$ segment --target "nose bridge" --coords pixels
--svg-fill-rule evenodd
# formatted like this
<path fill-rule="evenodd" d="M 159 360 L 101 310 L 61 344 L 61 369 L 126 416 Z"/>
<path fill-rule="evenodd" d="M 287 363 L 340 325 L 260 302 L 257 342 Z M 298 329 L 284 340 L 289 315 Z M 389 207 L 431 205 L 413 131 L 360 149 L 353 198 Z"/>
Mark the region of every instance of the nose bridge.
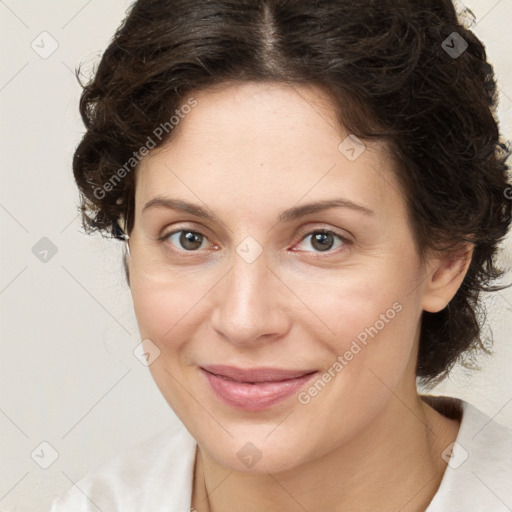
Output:
<path fill-rule="evenodd" d="M 267 266 L 267 262 L 264 254 L 260 254 L 256 257 L 246 258 L 247 252 L 237 251 L 233 258 L 232 267 L 223 285 L 220 290 L 212 320 L 214 328 L 235 343 L 249 343 L 265 335 L 275 335 L 280 334 L 286 329 L 287 321 L 285 313 L 280 306 L 278 284 L 273 274 Z M 244 245 L 240 244 L 243 250 Z"/>

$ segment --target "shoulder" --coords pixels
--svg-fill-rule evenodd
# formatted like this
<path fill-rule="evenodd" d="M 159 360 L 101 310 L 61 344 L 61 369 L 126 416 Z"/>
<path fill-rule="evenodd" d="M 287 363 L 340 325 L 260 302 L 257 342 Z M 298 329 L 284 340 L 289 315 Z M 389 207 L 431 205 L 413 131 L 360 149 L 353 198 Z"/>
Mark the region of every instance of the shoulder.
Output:
<path fill-rule="evenodd" d="M 54 501 L 50 512 L 90 512 L 100 510 L 112 512 L 138 512 L 142 510 L 178 512 L 186 512 L 190 505 L 193 469 L 195 457 L 195 441 L 182 424 L 178 424 L 137 445 L 90 472 L 83 478 L 74 484 L 64 496 Z"/>
<path fill-rule="evenodd" d="M 462 400 L 452 399 L 460 407 L 462 414 L 461 424 L 455 443 L 442 454 L 448 462 L 440 487 L 426 512 L 439 512 L 447 510 L 454 512 L 471 510 L 477 512 L 509 512 L 512 505 L 512 430 L 496 421 L 471 404 Z"/>

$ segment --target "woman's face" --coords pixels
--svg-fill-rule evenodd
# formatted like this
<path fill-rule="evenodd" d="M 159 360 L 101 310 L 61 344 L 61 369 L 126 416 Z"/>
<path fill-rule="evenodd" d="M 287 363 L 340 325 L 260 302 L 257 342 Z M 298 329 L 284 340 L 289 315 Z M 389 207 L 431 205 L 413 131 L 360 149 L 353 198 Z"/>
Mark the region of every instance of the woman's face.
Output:
<path fill-rule="evenodd" d="M 135 224 L 130 239 L 130 282 L 138 325 L 150 356 L 150 370 L 161 392 L 205 452 L 225 466 L 242 471 L 275 471 L 288 469 L 317 458 L 349 442 L 383 416 L 394 392 L 404 397 L 415 393 L 415 364 L 421 312 L 425 305 L 425 271 L 416 254 L 403 196 L 393 173 L 393 164 L 382 144 L 359 143 L 337 124 L 332 103 L 317 88 L 244 82 L 194 94 L 196 102 L 175 128 L 173 140 L 144 159 L 137 171 Z"/>

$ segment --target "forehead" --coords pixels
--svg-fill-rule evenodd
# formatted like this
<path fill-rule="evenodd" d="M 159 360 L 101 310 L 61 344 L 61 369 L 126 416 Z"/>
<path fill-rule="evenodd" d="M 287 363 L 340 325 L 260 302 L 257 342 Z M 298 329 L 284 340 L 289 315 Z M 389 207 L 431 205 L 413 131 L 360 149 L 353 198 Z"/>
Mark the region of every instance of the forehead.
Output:
<path fill-rule="evenodd" d="M 180 120 L 173 130 L 172 139 L 167 145 L 186 147 L 196 145 L 214 143 L 220 149 L 231 148 L 232 152 L 242 148 L 253 156 L 259 155 L 267 156 L 271 150 L 282 148 L 277 154 L 292 157 L 291 153 L 284 153 L 286 149 L 299 150 L 304 141 L 308 143 L 308 147 L 321 140 L 325 141 L 318 148 L 326 147 L 330 143 L 336 144 L 340 137 L 348 135 L 336 120 L 335 113 L 336 107 L 332 100 L 320 89 L 309 85 L 297 86 L 274 82 L 228 82 L 191 94 L 197 105 Z"/>
<path fill-rule="evenodd" d="M 385 143 L 364 141 L 364 146 L 338 122 L 335 102 L 321 90 L 312 86 L 294 86 L 278 83 L 241 82 L 226 84 L 191 94 L 197 103 L 174 128 L 171 140 L 153 152 L 142 161 L 137 172 L 137 208 L 153 196 L 167 192 L 195 199 L 200 194 L 216 202 L 240 196 L 248 198 L 258 196 L 271 207 L 277 197 L 288 202 L 298 201 L 307 194 L 309 199 L 322 199 L 325 194 L 336 193 L 376 204 L 395 201 L 401 195 L 393 173 L 393 164 Z M 219 197 L 219 183 L 224 193 Z"/>

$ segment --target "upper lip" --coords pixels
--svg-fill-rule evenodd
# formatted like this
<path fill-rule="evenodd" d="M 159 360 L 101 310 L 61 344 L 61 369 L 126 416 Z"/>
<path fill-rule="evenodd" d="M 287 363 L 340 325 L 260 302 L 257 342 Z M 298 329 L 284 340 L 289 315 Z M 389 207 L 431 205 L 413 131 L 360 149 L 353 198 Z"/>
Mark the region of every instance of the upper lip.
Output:
<path fill-rule="evenodd" d="M 247 369 L 224 365 L 211 365 L 207 366 L 202 366 L 202 369 L 212 374 L 240 382 L 279 382 L 304 376 L 315 372 L 317 370 L 284 369 L 268 367 L 251 368 Z"/>

